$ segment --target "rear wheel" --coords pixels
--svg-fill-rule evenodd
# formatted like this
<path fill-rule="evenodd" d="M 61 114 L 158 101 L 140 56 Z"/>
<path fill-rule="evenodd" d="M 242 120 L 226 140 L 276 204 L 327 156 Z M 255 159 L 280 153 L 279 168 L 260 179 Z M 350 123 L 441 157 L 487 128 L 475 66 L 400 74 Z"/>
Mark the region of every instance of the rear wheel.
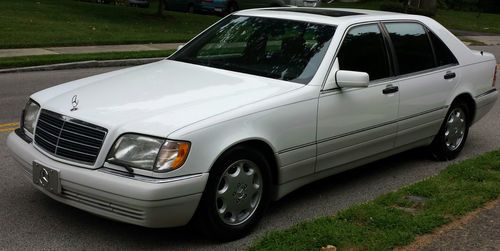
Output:
<path fill-rule="evenodd" d="M 456 158 L 464 146 L 467 138 L 469 129 L 470 113 L 467 104 L 461 101 L 458 101 L 453 103 L 449 110 L 438 134 L 436 135 L 431 147 L 432 153 L 434 157 L 440 160 L 450 160 Z"/>
<path fill-rule="evenodd" d="M 196 220 L 197 225 L 203 232 L 211 238 L 223 241 L 230 241 L 247 235 L 259 221 L 268 205 L 270 200 L 270 195 L 271 181 L 269 165 L 263 154 L 256 150 L 251 148 L 236 147 L 232 149 L 219 160 L 217 162 L 211 170 L 208 182 L 203 196 L 197 211 Z"/>

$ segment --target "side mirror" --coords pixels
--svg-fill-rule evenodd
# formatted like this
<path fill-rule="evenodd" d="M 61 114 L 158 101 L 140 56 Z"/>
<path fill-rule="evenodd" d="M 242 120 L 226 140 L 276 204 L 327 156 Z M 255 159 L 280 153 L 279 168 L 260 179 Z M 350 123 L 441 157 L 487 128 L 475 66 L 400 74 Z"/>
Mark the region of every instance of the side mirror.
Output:
<path fill-rule="evenodd" d="M 349 71 L 343 70 L 339 70 L 335 72 L 335 77 L 337 85 L 342 88 L 363 88 L 368 87 L 369 83 L 369 74 L 365 72 Z"/>
<path fill-rule="evenodd" d="M 182 49 L 185 45 L 186 44 L 182 44 L 178 46 L 177 49 L 178 50 Z"/>

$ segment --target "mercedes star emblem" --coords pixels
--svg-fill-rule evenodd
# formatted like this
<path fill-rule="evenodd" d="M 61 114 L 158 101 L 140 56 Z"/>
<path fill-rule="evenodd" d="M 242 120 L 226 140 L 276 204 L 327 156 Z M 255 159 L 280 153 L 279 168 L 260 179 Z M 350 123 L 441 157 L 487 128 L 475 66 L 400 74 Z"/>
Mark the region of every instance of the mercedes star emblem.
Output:
<path fill-rule="evenodd" d="M 79 103 L 78 96 L 76 95 L 74 95 L 72 99 L 72 109 L 69 111 L 75 111 L 79 108 L 77 107 Z"/>
<path fill-rule="evenodd" d="M 43 187 L 47 187 L 49 184 L 49 172 L 44 168 L 43 167 L 40 171 L 40 177 L 39 181 L 41 186 Z"/>

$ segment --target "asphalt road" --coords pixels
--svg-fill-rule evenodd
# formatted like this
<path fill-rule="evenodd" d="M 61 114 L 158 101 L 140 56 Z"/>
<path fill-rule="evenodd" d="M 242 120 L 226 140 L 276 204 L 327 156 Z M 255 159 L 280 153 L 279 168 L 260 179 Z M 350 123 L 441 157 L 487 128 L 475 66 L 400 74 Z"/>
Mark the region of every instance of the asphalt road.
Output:
<path fill-rule="evenodd" d="M 49 249 L 107 250 L 114 249 L 166 249 L 170 250 L 211 249 L 230 250 L 243 249 L 254 239 L 270 230 L 285 228 L 306 220 L 329 215 L 354 204 L 365 202 L 383 194 L 434 175 L 451 163 L 449 162 L 437 162 L 430 159 L 424 149 L 412 150 L 306 186 L 290 194 L 281 200 L 272 204 L 270 209 L 254 233 L 250 236 L 241 240 L 223 244 L 214 243 L 201 237 L 189 227 L 170 229 L 148 229 L 107 220 L 56 202 L 34 189 L 24 177 L 5 147 L 6 131 L 1 129 L 1 124 L 16 122 L 29 94 L 41 89 L 68 81 L 116 69 L 107 67 L 106 69 L 88 69 L 8 74 L 0 74 L 0 237 L 0 250 Z M 468 141 L 458 160 L 466 159 L 485 152 L 500 148 L 500 102 L 497 102 L 492 111 L 482 120 L 471 128 Z"/>

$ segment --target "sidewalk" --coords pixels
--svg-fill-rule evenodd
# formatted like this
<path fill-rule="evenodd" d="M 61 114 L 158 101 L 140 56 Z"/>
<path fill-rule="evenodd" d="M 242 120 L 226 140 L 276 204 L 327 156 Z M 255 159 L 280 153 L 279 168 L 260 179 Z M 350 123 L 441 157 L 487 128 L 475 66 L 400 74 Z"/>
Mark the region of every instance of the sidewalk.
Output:
<path fill-rule="evenodd" d="M 182 45 L 182 43 L 161 43 L 159 44 L 141 44 L 119 45 L 84 46 L 62 47 L 31 48 L 11 49 L 0 49 L 0 58 L 5 57 L 27 56 L 42 55 L 67 54 L 79 54 L 92 53 L 115 52 L 125 52 L 142 51 L 165 50 L 176 50 L 179 45 Z"/>
<path fill-rule="evenodd" d="M 92 53 L 115 52 L 153 51 L 156 50 L 175 50 L 184 43 L 160 43 L 158 44 L 141 44 L 119 45 L 82 46 L 60 47 L 28 48 L 14 49 L 0 49 L 0 58 L 5 57 L 28 56 L 43 55 L 66 54 L 81 54 Z M 486 36 L 482 34 L 461 33 L 457 31 L 456 33 L 464 36 L 459 36 L 459 38 L 469 40 L 474 40 L 489 46 L 496 45 L 500 45 L 500 36 Z"/>
<path fill-rule="evenodd" d="M 500 36 L 457 36 L 462 40 L 471 40 L 479 42 L 484 44 L 487 46 L 491 46 L 500 45 Z M 467 45 L 467 42 L 463 42 L 466 43 Z"/>
<path fill-rule="evenodd" d="M 500 250 L 500 204 L 498 204 L 492 209 L 488 210 L 477 216 L 477 218 L 457 229 L 454 229 L 446 233 L 434 240 L 427 246 L 422 248 L 421 250 L 429 251 L 436 250 Z"/>
<path fill-rule="evenodd" d="M 405 249 L 408 250 L 418 250 L 422 251 L 445 250 L 500 250 L 500 200 L 490 203 L 484 208 L 465 216 L 460 220 L 438 230 L 438 232 L 430 235 L 418 237 L 416 242 Z"/>

